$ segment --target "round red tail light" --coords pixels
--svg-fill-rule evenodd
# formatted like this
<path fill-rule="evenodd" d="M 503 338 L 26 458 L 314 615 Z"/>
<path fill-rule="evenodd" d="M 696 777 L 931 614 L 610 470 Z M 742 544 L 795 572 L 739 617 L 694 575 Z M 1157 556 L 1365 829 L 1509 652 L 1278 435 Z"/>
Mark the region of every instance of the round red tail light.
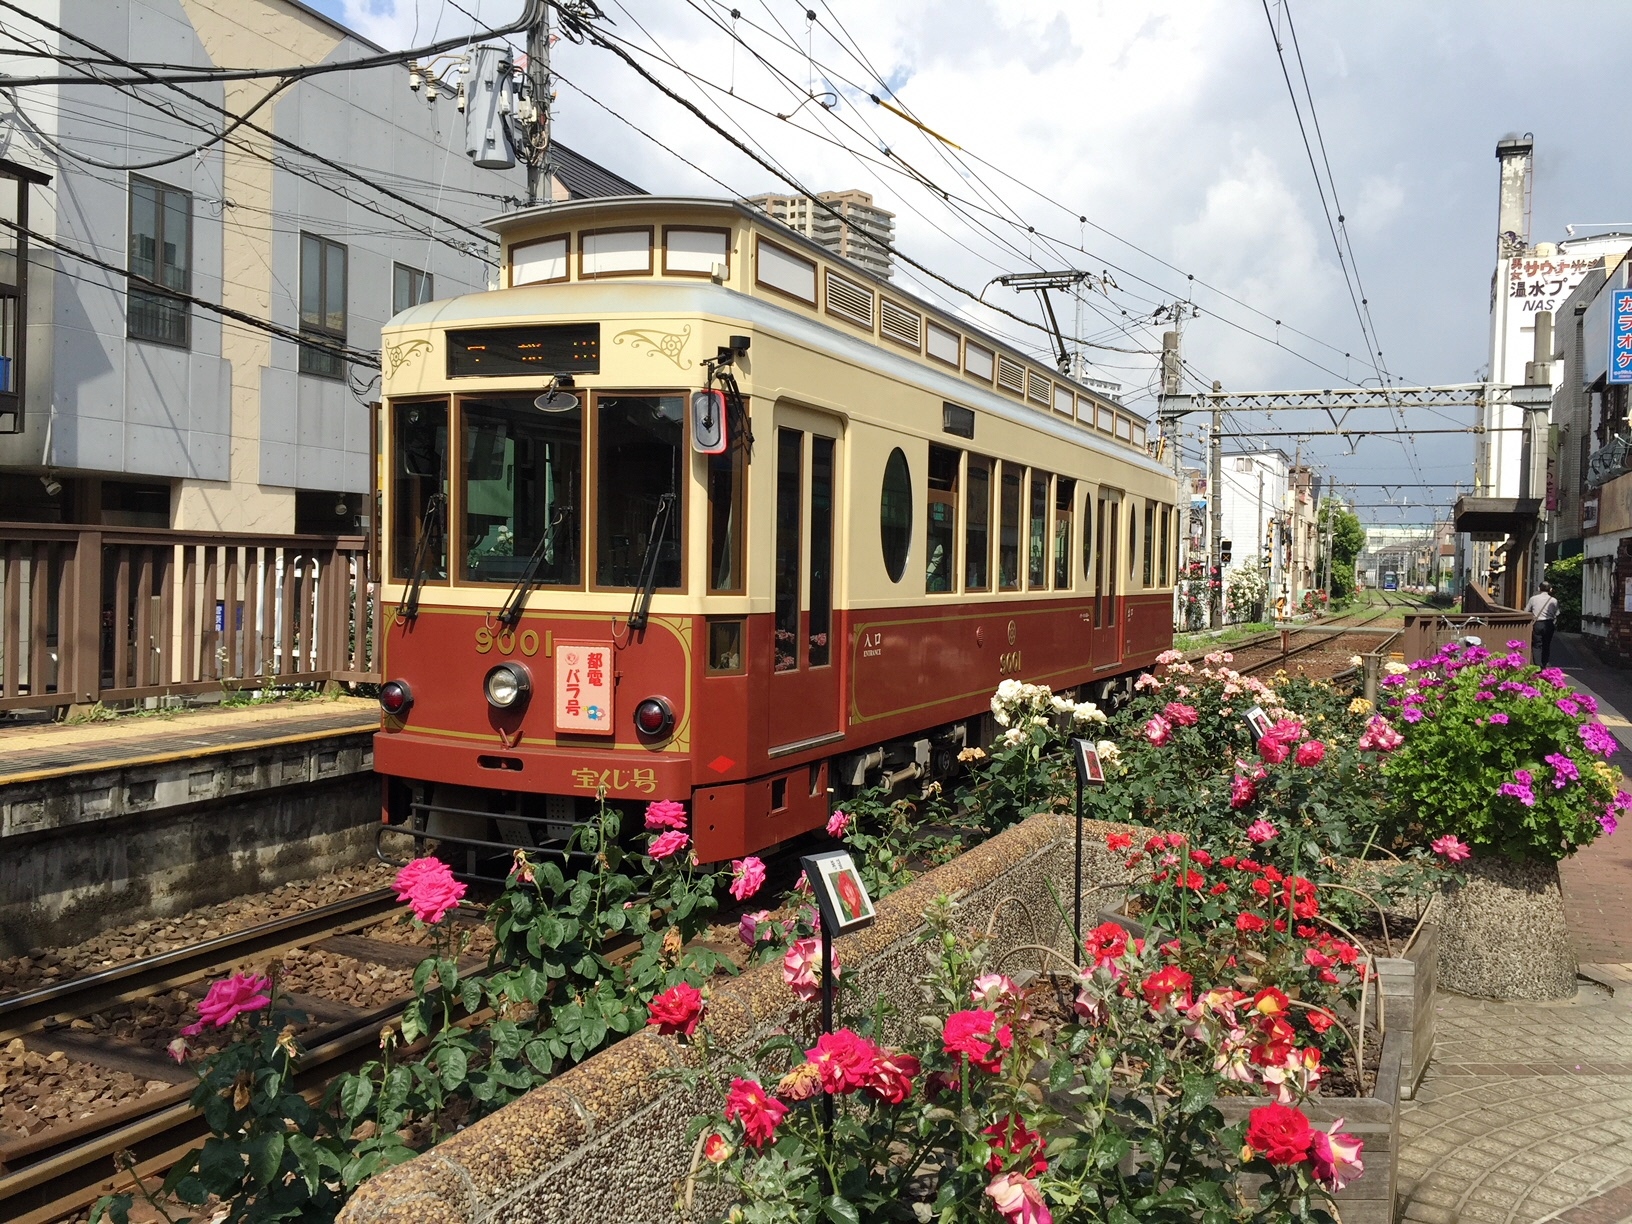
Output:
<path fill-rule="evenodd" d="M 413 703 L 413 696 L 408 682 L 401 680 L 393 680 L 385 683 L 380 688 L 378 700 L 385 713 L 394 716 L 400 716 L 406 713 Z"/>
<path fill-rule="evenodd" d="M 633 717 L 636 729 L 641 735 L 649 737 L 659 737 L 667 734 L 673 729 L 675 720 L 672 708 L 666 698 L 659 696 L 646 698 L 636 706 Z"/>

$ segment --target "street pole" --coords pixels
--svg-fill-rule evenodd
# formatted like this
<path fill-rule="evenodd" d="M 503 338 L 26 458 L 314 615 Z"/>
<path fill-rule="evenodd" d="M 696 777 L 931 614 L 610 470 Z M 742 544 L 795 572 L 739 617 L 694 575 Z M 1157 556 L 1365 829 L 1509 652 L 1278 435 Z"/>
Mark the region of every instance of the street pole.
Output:
<path fill-rule="evenodd" d="M 1169 408 L 1169 404 L 1176 402 L 1182 388 L 1181 331 L 1183 311 L 1176 311 L 1174 330 L 1163 333 L 1163 386 L 1162 402 L 1159 409 L 1171 452 L 1172 467 L 1176 484 L 1175 494 L 1176 504 L 1182 496 L 1185 502 L 1182 449 L 1181 414 L 1178 410 Z M 1175 581 L 1174 602 L 1172 613 L 1175 626 L 1180 628 L 1178 585 Z M 1181 537 L 1179 574 L 1184 575 L 1183 562 L 1186 554 Z"/>
<path fill-rule="evenodd" d="M 1209 576 L 1210 628 L 1217 630 L 1223 627 L 1223 577 L 1221 559 L 1222 508 L 1222 410 L 1214 400 L 1209 445 L 1209 480 L 1208 484 L 1209 530 Z M 1215 393 L 1221 390 L 1220 383 L 1214 382 Z M 1212 585 L 1212 575 L 1216 575 L 1216 586 Z"/>
<path fill-rule="evenodd" d="M 535 21 L 528 31 L 527 49 L 528 63 L 527 74 L 534 111 L 528 137 L 527 155 L 528 159 L 527 181 L 528 203 L 530 207 L 547 201 L 549 187 L 548 156 L 550 133 L 551 100 L 549 95 L 550 5 L 542 4 Z"/>

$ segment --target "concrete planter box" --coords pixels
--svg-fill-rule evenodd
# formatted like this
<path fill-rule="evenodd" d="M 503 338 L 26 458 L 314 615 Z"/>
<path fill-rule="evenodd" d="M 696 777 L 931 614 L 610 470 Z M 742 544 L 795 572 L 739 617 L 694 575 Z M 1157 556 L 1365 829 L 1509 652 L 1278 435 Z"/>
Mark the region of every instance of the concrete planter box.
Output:
<path fill-rule="evenodd" d="M 1463 882 L 1445 885 L 1430 911 L 1442 934 L 1437 984 L 1456 993 L 1486 999 L 1540 1001 L 1569 999 L 1576 993 L 1578 968 L 1569 935 L 1556 862 L 1515 862 L 1495 857 L 1477 856 L 1459 866 Z"/>
<path fill-rule="evenodd" d="M 1387 1036 L 1397 1036 L 1400 1056 L 1399 1093 L 1402 1099 L 1412 1099 L 1433 1052 L 1435 1037 L 1435 991 L 1438 978 L 1440 938 L 1437 925 L 1425 922 L 1399 957 L 1377 957 L 1378 982 L 1383 996 L 1381 1020 L 1387 1050 Z M 1101 910 L 1099 920 L 1119 923 L 1137 937 L 1145 937 L 1145 925 L 1116 910 Z"/>

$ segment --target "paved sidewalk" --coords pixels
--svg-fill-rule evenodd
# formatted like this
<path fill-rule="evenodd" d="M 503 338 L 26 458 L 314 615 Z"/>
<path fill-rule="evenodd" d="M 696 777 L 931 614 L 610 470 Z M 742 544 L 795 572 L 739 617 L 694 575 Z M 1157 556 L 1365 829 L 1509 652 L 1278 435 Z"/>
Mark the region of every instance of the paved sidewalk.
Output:
<path fill-rule="evenodd" d="M 1555 1004 L 1504 1004 L 1440 994 L 1436 1052 L 1415 1101 L 1403 1105 L 1399 1219 L 1416 1224 L 1621 1224 L 1632 1219 L 1632 827 L 1599 841 L 1560 866 L 1567 918 L 1586 981 L 1575 999 Z M 1555 640 L 1553 661 L 1600 702 L 1602 719 L 1624 746 L 1612 763 L 1632 769 L 1632 675 L 1602 665 L 1569 634 Z"/>

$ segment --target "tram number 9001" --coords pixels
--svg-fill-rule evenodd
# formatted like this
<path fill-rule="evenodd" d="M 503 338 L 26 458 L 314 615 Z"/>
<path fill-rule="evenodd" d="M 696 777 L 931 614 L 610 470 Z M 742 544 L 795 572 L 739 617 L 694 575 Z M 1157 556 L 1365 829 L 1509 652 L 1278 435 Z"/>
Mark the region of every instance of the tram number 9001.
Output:
<path fill-rule="evenodd" d="M 496 632 L 486 626 L 480 626 L 475 631 L 476 650 L 478 654 L 487 654 L 496 647 L 501 654 L 508 655 L 513 654 L 519 648 L 521 654 L 530 657 L 538 653 L 540 645 L 539 635 L 532 629 L 525 630 L 518 635 L 507 629 Z"/>
<path fill-rule="evenodd" d="M 1018 674 L 1022 669 L 1022 653 L 1018 650 L 999 654 L 999 665 L 1000 675 L 1007 676 Z"/>

